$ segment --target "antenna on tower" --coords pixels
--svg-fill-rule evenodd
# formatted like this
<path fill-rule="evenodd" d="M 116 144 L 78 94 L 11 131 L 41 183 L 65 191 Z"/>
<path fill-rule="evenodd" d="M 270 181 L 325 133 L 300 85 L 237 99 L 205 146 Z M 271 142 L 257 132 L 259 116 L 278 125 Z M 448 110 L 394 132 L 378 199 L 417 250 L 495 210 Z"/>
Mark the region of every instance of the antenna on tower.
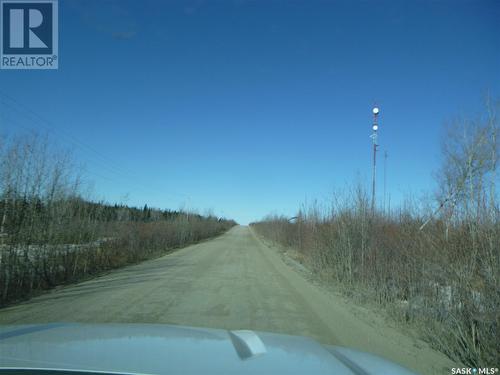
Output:
<path fill-rule="evenodd" d="M 371 207 L 372 215 L 375 211 L 375 205 L 376 183 L 376 156 L 378 145 L 377 141 L 378 121 L 379 108 L 376 106 L 372 109 L 373 117 L 373 124 L 372 128 L 373 132 L 370 137 L 373 143 L 373 160 L 372 183 L 372 192 Z"/>

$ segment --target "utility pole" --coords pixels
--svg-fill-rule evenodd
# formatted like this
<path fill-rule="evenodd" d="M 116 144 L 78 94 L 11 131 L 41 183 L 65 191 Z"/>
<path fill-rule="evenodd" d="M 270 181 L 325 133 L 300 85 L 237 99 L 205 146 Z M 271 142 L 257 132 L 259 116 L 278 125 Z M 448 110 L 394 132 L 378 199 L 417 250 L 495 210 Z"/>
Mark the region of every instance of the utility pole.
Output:
<path fill-rule="evenodd" d="M 187 201 L 188 201 L 186 211 L 186 219 L 188 223 L 189 221 L 189 212 L 190 208 L 191 198 L 192 197 L 188 196 Z"/>
<path fill-rule="evenodd" d="M 384 188 L 383 197 L 383 205 L 384 215 L 386 212 L 386 193 L 387 175 L 387 160 L 388 154 L 386 149 L 384 152 L 384 183 L 383 190 Z"/>
<path fill-rule="evenodd" d="M 7 220 L 7 210 L 9 201 L 8 200 L 10 193 L 10 182 L 8 182 L 6 191 L 4 191 L 3 213 L 2 216 L 0 223 L 0 244 L 4 244 L 3 243 L 6 236 L 5 228 Z M 1 108 L 0 116 L 1 115 L 3 115 L 4 102 L 4 98 L 2 97 L 0 102 Z M 0 147 L 4 146 L 1 143 L 4 140 L 0 139 L 0 146 Z M 4 122 L 3 121 L 2 117 L 0 117 L 0 123 Z"/>
<path fill-rule="evenodd" d="M 373 124 L 372 128 L 373 132 L 371 136 L 373 144 L 373 160 L 372 183 L 372 194 L 371 207 L 372 215 L 375 211 L 375 205 L 376 183 L 376 155 L 378 146 L 377 142 L 378 120 L 379 108 L 375 106 L 372 111 L 373 115 Z"/>

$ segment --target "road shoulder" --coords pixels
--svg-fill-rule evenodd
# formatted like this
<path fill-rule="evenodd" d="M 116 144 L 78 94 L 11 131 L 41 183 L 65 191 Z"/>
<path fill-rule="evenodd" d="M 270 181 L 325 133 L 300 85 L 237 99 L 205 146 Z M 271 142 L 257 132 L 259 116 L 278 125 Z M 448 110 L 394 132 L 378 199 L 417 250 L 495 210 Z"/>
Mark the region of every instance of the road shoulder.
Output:
<path fill-rule="evenodd" d="M 327 287 L 321 283 L 315 275 L 302 264 L 284 253 L 286 249 L 273 245 L 250 229 L 254 238 L 259 244 L 267 258 L 282 275 L 287 278 L 292 287 L 302 294 L 317 316 L 334 332 L 333 339 L 329 337 L 314 337 L 323 343 L 350 347 L 377 354 L 404 365 L 413 370 L 423 374 L 437 374 L 450 373 L 451 367 L 459 367 L 445 355 L 433 349 L 425 342 L 390 321 L 383 313 L 367 305 L 361 305 L 333 290 L 331 286 Z"/>

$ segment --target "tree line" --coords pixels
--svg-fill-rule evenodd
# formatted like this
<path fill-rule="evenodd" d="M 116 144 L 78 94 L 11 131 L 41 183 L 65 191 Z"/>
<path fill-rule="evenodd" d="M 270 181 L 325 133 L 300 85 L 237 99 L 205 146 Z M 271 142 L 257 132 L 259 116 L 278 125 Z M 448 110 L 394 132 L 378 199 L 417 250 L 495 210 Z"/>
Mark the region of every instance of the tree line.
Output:
<path fill-rule="evenodd" d="M 137 262 L 163 254 L 169 250 L 221 234 L 237 223 L 233 221 L 209 215 L 151 208 L 146 205 L 140 208 L 94 201 L 89 198 L 84 176 L 69 153 L 61 151 L 46 138 L 36 134 L 14 138 L 0 138 L 0 306 L 31 296 L 45 289 L 64 283 L 72 282 L 106 270 Z"/>

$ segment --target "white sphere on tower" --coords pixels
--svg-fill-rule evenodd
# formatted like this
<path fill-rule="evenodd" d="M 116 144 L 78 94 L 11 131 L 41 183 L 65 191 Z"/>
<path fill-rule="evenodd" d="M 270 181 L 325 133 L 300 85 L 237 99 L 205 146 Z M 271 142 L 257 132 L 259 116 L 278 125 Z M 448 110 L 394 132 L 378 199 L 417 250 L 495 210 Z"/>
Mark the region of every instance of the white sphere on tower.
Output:
<path fill-rule="evenodd" d="M 377 115 L 379 112 L 379 108 L 378 107 L 374 107 L 372 111 L 374 115 Z"/>

